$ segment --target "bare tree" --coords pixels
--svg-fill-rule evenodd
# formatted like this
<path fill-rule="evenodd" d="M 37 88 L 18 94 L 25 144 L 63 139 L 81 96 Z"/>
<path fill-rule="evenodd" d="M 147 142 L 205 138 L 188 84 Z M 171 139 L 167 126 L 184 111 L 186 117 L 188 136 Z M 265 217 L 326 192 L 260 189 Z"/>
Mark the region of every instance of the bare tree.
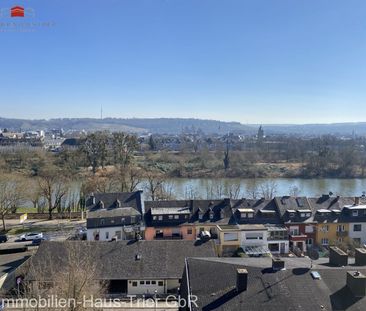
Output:
<path fill-rule="evenodd" d="M 261 184 L 259 188 L 259 192 L 261 196 L 262 197 L 266 199 L 272 199 L 276 195 L 277 189 L 277 183 L 274 181 L 268 181 L 266 182 Z"/>
<path fill-rule="evenodd" d="M 40 192 L 47 202 L 48 206 L 49 219 L 52 219 L 52 212 L 56 209 L 60 210 L 61 206 L 62 200 L 68 191 L 68 180 L 57 171 L 53 169 L 46 170 L 48 171 L 43 171 L 40 175 L 38 179 L 39 184 Z"/>
<path fill-rule="evenodd" d="M 10 176 L 7 177 L 3 176 L 0 180 L 0 213 L 2 221 L 3 229 L 6 232 L 6 227 L 5 216 L 15 210 L 16 210 L 17 206 L 22 202 L 24 193 L 23 190 L 23 186 L 20 180 Z"/>
<path fill-rule="evenodd" d="M 289 192 L 290 196 L 297 197 L 299 196 L 301 192 L 300 188 L 295 185 L 290 187 Z"/>
<path fill-rule="evenodd" d="M 98 281 L 99 272 L 98 260 L 92 249 L 93 245 L 87 244 L 83 245 L 79 242 L 75 241 L 69 241 L 59 247 L 62 248 L 62 258 L 54 258 L 60 255 L 51 247 L 45 247 L 41 258 L 38 258 L 38 254 L 34 255 L 22 268 L 25 279 L 22 285 L 21 295 L 26 298 L 31 299 L 49 298 L 53 296 L 69 302 L 63 310 L 77 311 L 86 310 L 91 307 L 84 304 L 84 298 L 89 299 L 94 299 L 103 297 L 106 291 L 106 282 Z M 48 310 L 54 310 L 55 306 L 51 306 Z M 39 305 L 33 310 L 40 310 Z M 59 265 L 54 264 L 55 260 Z"/>
<path fill-rule="evenodd" d="M 240 182 L 235 182 L 237 183 L 230 183 L 227 190 L 228 197 L 231 199 L 239 199 L 241 196 L 241 186 Z"/>
<path fill-rule="evenodd" d="M 247 187 L 246 194 L 247 195 L 249 199 L 254 199 L 254 200 L 258 198 L 259 194 L 259 190 L 257 185 L 255 184 L 254 184 Z"/>

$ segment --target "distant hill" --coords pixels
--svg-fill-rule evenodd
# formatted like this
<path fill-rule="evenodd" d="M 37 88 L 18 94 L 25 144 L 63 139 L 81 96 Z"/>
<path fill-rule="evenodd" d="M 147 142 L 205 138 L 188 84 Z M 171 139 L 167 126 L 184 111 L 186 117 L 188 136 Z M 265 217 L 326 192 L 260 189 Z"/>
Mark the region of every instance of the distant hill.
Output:
<path fill-rule="evenodd" d="M 201 130 L 206 133 L 215 133 L 224 134 L 229 132 L 236 133 L 254 133 L 255 129 L 237 122 L 226 122 L 211 120 L 172 118 L 134 118 L 130 119 L 114 118 L 95 119 L 89 118 L 73 118 L 69 119 L 65 118 L 45 120 L 44 119 L 38 120 L 13 119 L 7 118 L 0 118 L 0 128 L 6 128 L 16 130 L 28 130 L 45 129 L 62 128 L 65 130 L 81 130 L 92 131 L 99 130 L 122 131 L 138 133 L 180 134 L 183 130 Z"/>
<path fill-rule="evenodd" d="M 179 134 L 186 130 L 195 131 L 200 130 L 207 134 L 211 134 L 215 133 L 220 134 L 232 133 L 249 134 L 256 134 L 259 126 L 255 124 L 249 125 L 245 125 L 238 122 L 226 122 L 214 120 L 208 120 L 189 118 L 133 118 L 129 119 L 117 118 L 106 118 L 102 119 L 84 118 L 64 118 L 45 120 L 43 119 L 35 120 L 0 118 L 0 129 L 6 128 L 14 130 L 28 130 L 45 129 L 62 128 L 65 130 L 81 130 L 92 131 L 99 130 L 122 131 L 131 132 L 140 134 L 145 133 L 168 134 Z M 287 124 L 272 125 L 274 124 L 263 124 L 265 134 L 284 134 L 307 135 L 322 135 L 326 134 L 345 135 L 350 135 L 354 133 L 358 135 L 366 135 L 366 122 L 361 122 L 357 123 L 312 124 L 295 125 Z"/>
<path fill-rule="evenodd" d="M 323 135 L 327 134 L 340 135 L 350 135 L 354 134 L 359 135 L 366 135 L 366 122 L 359 122 L 355 123 L 343 123 L 321 124 L 314 124 L 292 125 L 263 125 L 265 132 L 275 134 L 285 134 L 308 135 Z"/>

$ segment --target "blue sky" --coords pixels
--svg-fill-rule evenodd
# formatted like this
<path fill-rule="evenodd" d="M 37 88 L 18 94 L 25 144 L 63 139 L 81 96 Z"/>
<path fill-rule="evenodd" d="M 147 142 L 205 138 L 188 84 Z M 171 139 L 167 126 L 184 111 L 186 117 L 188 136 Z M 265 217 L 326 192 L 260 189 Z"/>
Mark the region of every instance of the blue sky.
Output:
<path fill-rule="evenodd" d="M 35 10 L 35 17 L 26 20 L 36 22 L 53 21 L 53 27 L 39 27 L 33 32 L 11 32 L 3 27 L 0 37 L 0 116 L 26 118 L 79 117 L 99 117 L 102 104 L 105 117 L 189 117 L 239 121 L 243 123 L 305 123 L 366 121 L 366 1 L 343 0 L 100 0 L 1 0 L 0 6 L 3 10 L 17 4 Z M 25 20 L 2 17 L 0 22 Z"/>

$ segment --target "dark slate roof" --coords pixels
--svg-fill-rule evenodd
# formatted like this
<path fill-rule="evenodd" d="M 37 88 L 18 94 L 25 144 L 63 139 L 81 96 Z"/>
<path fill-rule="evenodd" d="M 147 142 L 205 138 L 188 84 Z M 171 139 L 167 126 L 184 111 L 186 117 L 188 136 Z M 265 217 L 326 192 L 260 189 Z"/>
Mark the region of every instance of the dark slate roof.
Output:
<path fill-rule="evenodd" d="M 214 243 L 211 241 L 204 243 L 197 241 L 186 241 L 182 240 L 176 241 L 158 240 L 160 241 L 117 241 L 113 242 L 91 241 L 46 241 L 42 242 L 37 252 L 31 259 L 33 266 L 42 266 L 42 275 L 38 274 L 36 276 L 28 275 L 28 279 L 40 279 L 49 280 L 53 278 L 62 267 L 66 265 L 70 250 L 77 250 L 77 253 L 90 259 L 91 257 L 97 264 L 97 279 L 103 280 L 122 279 L 177 279 L 181 278 L 186 257 L 215 257 Z M 141 259 L 136 261 L 136 255 L 140 255 Z"/>
<path fill-rule="evenodd" d="M 315 265 L 313 270 L 320 272 L 321 280 L 314 280 L 309 273 L 310 262 L 300 259 L 297 264 L 293 265 L 286 263 L 286 270 L 273 272 L 271 268 L 271 259 L 266 257 L 267 263 L 260 265 L 266 261 L 251 258 L 234 261 L 230 259 L 194 259 L 188 259 L 189 282 L 192 295 L 197 296 L 198 307 L 193 306 L 193 310 L 223 310 L 227 311 L 248 310 L 266 310 L 270 311 L 287 310 L 301 310 L 305 311 L 322 310 L 339 310 L 358 311 L 365 310 L 366 297 L 356 299 L 346 285 L 346 271 L 360 271 L 365 275 L 366 267 L 361 267 L 348 266 L 344 268 L 334 268 L 323 264 Z M 236 292 L 236 268 L 245 268 L 248 272 L 248 287 L 246 291 L 240 293 Z M 183 277 L 182 292 L 187 292 L 186 283 Z"/>
<path fill-rule="evenodd" d="M 275 200 L 257 199 L 246 199 L 244 198 L 239 200 L 232 200 L 233 213 L 234 213 L 236 219 L 239 224 L 281 224 L 281 219 L 276 207 Z M 240 214 L 239 209 L 244 209 L 249 208 L 254 210 L 254 217 L 245 219 L 240 218 Z"/>
<path fill-rule="evenodd" d="M 231 203 L 229 199 L 224 199 L 222 200 L 179 200 L 157 201 L 145 201 L 145 221 L 147 226 L 170 226 L 186 224 L 196 225 L 199 224 L 227 224 L 236 223 L 232 213 Z M 179 208 L 185 211 L 190 210 L 189 218 L 182 218 L 178 220 L 172 219 L 174 220 L 153 221 L 151 213 L 151 209 L 157 209 L 163 207 L 165 216 L 167 210 L 171 209 L 173 214 L 178 214 L 174 212 Z M 210 212 L 213 213 L 213 218 L 210 220 Z M 201 220 L 199 214 L 203 215 Z"/>
<path fill-rule="evenodd" d="M 61 145 L 62 146 L 77 146 L 81 145 L 81 139 L 77 138 L 69 138 L 65 139 Z"/>
<path fill-rule="evenodd" d="M 275 197 L 275 203 L 279 213 L 280 213 L 283 222 L 288 223 L 314 223 L 313 215 L 314 217 L 314 211 L 307 198 L 308 197 L 301 197 L 283 196 L 281 197 Z M 301 212 L 302 210 L 310 211 L 311 213 L 310 217 L 301 217 Z M 294 211 L 294 217 L 290 217 L 289 211 Z"/>
<path fill-rule="evenodd" d="M 232 212 L 231 203 L 231 199 L 224 199 L 222 200 L 192 200 L 192 214 L 191 223 L 200 224 L 200 223 L 205 224 L 211 223 L 220 224 L 227 224 L 236 223 Z M 214 216 L 212 220 L 210 218 L 210 211 L 212 211 Z M 203 218 L 199 220 L 199 214 L 203 214 Z"/>
<path fill-rule="evenodd" d="M 105 210 L 112 209 L 118 207 L 118 200 L 121 207 L 131 207 L 138 211 L 142 215 L 142 202 L 141 195 L 142 191 L 136 191 L 134 192 L 130 192 L 108 193 L 97 193 L 90 195 L 86 202 L 86 208 L 90 211 L 96 210 L 101 208 L 102 206 L 101 202 L 103 202 Z M 93 195 L 95 199 L 93 204 Z"/>
<path fill-rule="evenodd" d="M 355 201 L 355 197 L 345 197 L 324 195 L 317 198 L 307 198 L 314 211 L 314 221 L 321 223 L 326 223 L 359 222 L 366 222 L 366 214 L 363 214 L 359 217 L 352 217 L 350 211 L 345 207 L 354 205 Z M 366 204 L 365 199 L 361 197 L 360 200 L 360 204 Z M 331 211 L 327 213 L 320 213 L 324 210 Z M 337 213 L 334 211 L 341 211 L 340 213 L 338 212 Z"/>

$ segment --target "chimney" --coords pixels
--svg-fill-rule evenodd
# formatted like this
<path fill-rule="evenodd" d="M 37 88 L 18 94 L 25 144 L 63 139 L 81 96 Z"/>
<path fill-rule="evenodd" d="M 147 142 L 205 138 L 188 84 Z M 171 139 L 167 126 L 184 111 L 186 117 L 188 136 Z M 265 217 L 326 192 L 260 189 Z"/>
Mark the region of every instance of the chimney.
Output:
<path fill-rule="evenodd" d="M 237 269 L 236 274 L 236 289 L 238 293 L 242 292 L 247 290 L 248 274 L 248 271 L 245 269 Z"/>
<path fill-rule="evenodd" d="M 354 199 L 354 205 L 359 205 L 360 203 L 360 198 L 356 196 Z"/>
<path fill-rule="evenodd" d="M 353 293 L 354 297 L 364 297 L 366 294 L 366 276 L 361 273 L 362 272 L 356 271 L 347 271 L 347 286 L 350 290 Z"/>
<path fill-rule="evenodd" d="M 362 248 L 356 248 L 355 251 L 355 265 L 360 266 L 365 266 L 366 264 L 366 249 Z"/>
<path fill-rule="evenodd" d="M 339 248 L 334 246 L 331 246 L 329 249 L 329 264 L 335 266 L 347 266 L 348 264 L 348 255 L 343 251 Z"/>
<path fill-rule="evenodd" d="M 272 260 L 272 270 L 276 271 L 281 270 L 285 268 L 285 264 L 284 260 L 278 257 L 273 257 Z"/>

